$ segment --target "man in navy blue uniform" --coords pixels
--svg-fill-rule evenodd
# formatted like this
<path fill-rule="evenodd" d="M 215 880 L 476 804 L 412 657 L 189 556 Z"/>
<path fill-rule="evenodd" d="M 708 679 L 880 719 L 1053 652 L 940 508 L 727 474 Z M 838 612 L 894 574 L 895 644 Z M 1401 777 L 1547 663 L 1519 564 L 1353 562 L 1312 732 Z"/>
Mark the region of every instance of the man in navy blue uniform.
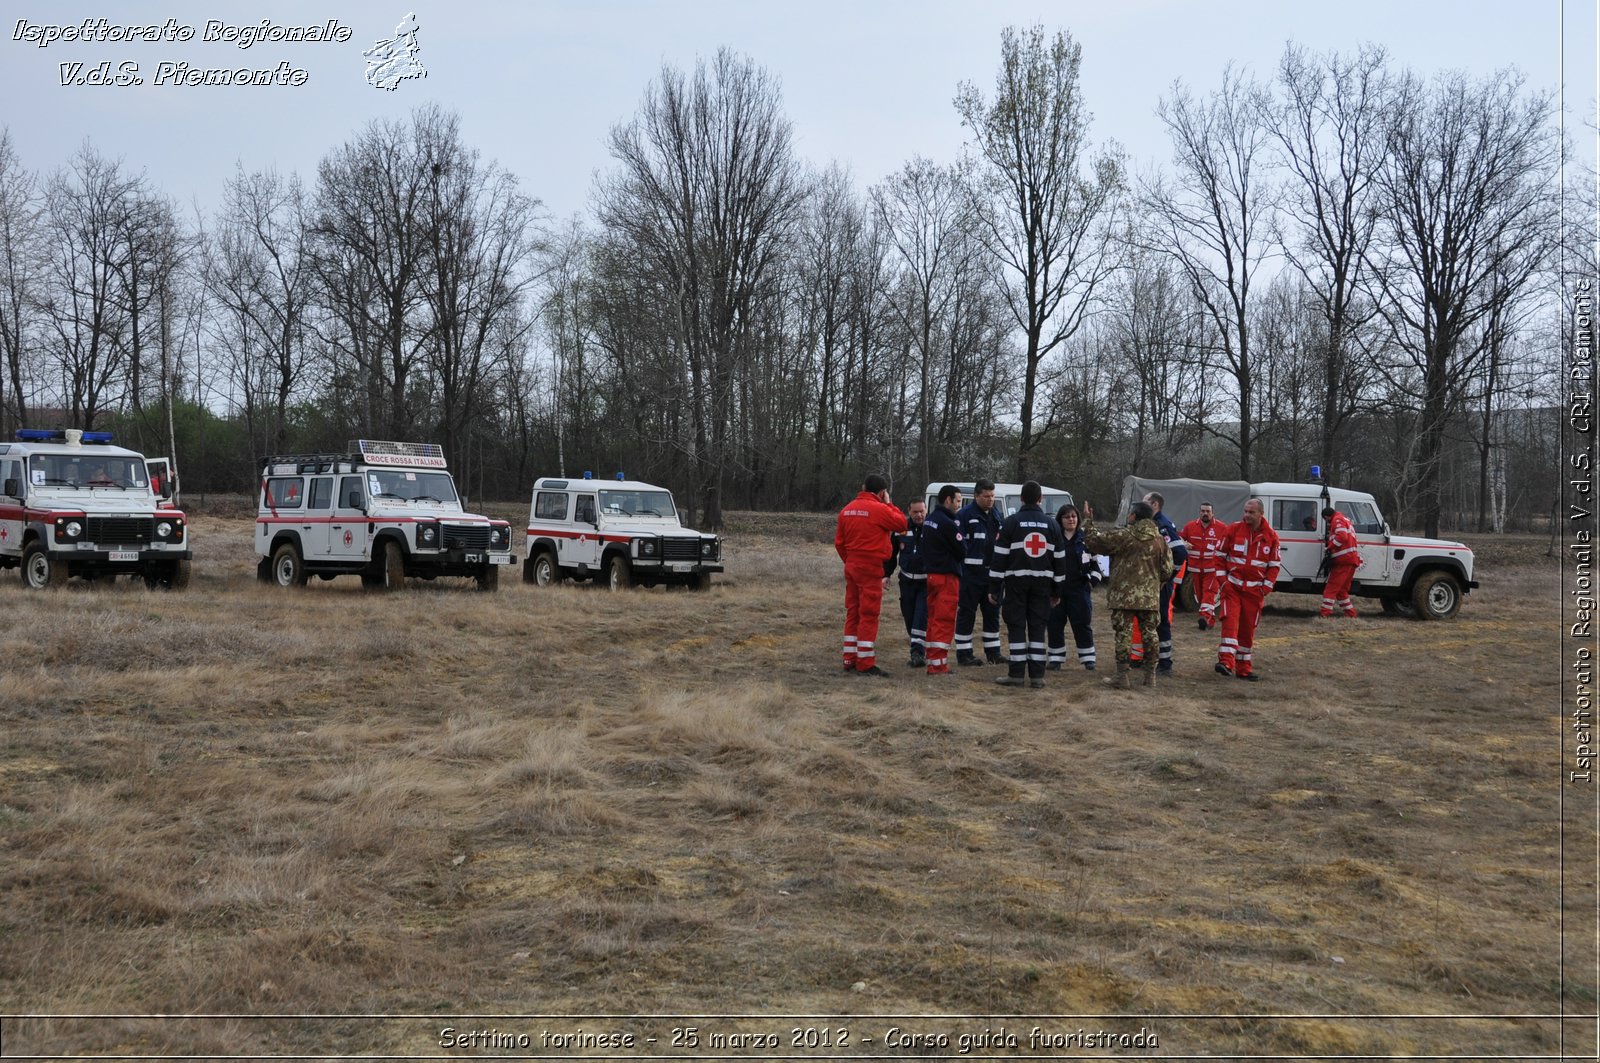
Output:
<path fill-rule="evenodd" d="M 1180 586 L 1184 577 L 1184 567 L 1188 554 L 1186 543 L 1173 521 L 1162 512 L 1164 498 L 1160 493 L 1151 491 L 1142 500 L 1154 510 L 1153 520 L 1171 549 L 1173 564 L 1173 576 L 1163 584 L 1158 612 L 1159 659 L 1156 670 L 1157 675 L 1168 676 L 1173 675 L 1173 646 L 1171 628 L 1172 600 L 1176 587 Z M 1134 637 L 1136 658 L 1143 660 L 1143 634 L 1135 623 Z"/>
<path fill-rule="evenodd" d="M 999 528 L 999 519 L 994 510 L 995 484 L 988 480 L 979 480 L 974 484 L 974 498 L 955 515 L 965 550 L 955 638 L 958 665 L 983 665 L 974 652 L 973 637 L 976 618 L 981 609 L 984 656 L 991 664 L 1004 661 L 1000 648 L 1000 608 L 996 603 L 1004 592 L 998 584 L 991 590 L 988 572 L 989 553 Z"/>
<path fill-rule="evenodd" d="M 1006 519 L 993 542 L 989 574 L 991 588 L 1004 588 L 1004 614 L 1009 640 L 1009 674 L 996 680 L 1000 685 L 1043 687 L 1047 652 L 1047 628 L 1051 607 L 1059 602 L 1064 578 L 1066 551 L 1059 525 L 1041 510 L 1042 487 L 1030 480 L 1021 487 L 1021 508 Z"/>
<path fill-rule="evenodd" d="M 927 620 L 927 572 L 922 555 L 922 540 L 927 509 L 925 500 L 917 499 L 907 506 L 908 530 L 893 536 L 893 553 L 888 568 L 891 573 L 898 563 L 899 572 L 900 608 L 910 643 L 910 657 L 907 667 L 920 668 L 926 666 L 925 647 Z"/>
<path fill-rule="evenodd" d="M 952 485 L 944 485 L 939 491 L 934 509 L 928 513 L 924 526 L 921 548 L 923 561 L 927 574 L 927 622 L 926 651 L 927 675 L 949 675 L 948 656 L 954 635 L 962 574 L 965 569 L 965 553 L 955 515 L 961 505 L 960 491 Z"/>

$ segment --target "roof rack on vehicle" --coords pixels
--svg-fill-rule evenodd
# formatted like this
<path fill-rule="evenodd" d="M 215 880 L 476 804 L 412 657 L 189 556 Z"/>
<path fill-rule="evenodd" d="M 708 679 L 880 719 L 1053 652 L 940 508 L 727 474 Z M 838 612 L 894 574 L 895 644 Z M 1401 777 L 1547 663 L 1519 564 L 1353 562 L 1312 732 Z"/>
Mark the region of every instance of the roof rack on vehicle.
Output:
<path fill-rule="evenodd" d="M 359 456 L 346 453 L 328 453 L 324 454 L 296 454 L 267 456 L 260 461 L 263 469 L 274 475 L 288 475 L 312 473 L 354 472 L 356 464 L 362 460 Z"/>

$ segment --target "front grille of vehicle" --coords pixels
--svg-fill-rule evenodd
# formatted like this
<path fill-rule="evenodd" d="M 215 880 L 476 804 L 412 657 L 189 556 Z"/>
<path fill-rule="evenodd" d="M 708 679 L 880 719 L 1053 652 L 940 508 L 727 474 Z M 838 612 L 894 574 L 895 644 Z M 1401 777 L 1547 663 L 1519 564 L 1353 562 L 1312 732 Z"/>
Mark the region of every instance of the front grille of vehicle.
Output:
<path fill-rule="evenodd" d="M 91 517 L 86 517 L 84 540 L 101 545 L 127 545 L 148 543 L 152 541 L 154 520 L 150 518 L 132 517 Z"/>
<path fill-rule="evenodd" d="M 700 543 L 699 539 L 679 538 L 668 538 L 664 540 L 663 553 L 664 561 L 694 561 L 700 559 Z"/>
<path fill-rule="evenodd" d="M 446 549 L 462 549 L 470 551 L 483 551 L 489 549 L 490 537 L 490 529 L 488 525 L 472 525 L 446 524 L 443 530 L 444 545 Z"/>

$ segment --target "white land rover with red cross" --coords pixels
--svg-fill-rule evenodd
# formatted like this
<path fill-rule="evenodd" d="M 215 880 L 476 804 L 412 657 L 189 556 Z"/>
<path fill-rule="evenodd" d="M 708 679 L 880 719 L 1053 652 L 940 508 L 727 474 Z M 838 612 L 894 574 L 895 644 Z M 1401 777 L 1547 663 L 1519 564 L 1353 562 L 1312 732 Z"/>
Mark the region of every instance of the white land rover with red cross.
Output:
<path fill-rule="evenodd" d="M 686 586 L 695 590 L 709 590 L 711 574 L 723 571 L 720 537 L 683 527 L 669 490 L 648 483 L 627 480 L 599 481 L 586 474 L 584 479 L 542 477 L 535 482 L 526 539 L 525 582 L 547 587 L 566 578 L 585 580 L 603 576 L 614 591 L 638 584 L 649 587 L 661 584 Z"/>
<path fill-rule="evenodd" d="M 439 445 L 361 440 L 350 443 L 350 453 L 282 455 L 263 459 L 255 537 L 259 579 L 285 587 L 303 585 L 312 574 L 326 581 L 343 574 L 359 574 L 365 588 L 399 588 L 408 576 L 431 580 L 440 576 L 473 577 L 481 591 L 497 589 L 499 568 L 513 563 L 510 523 L 465 512 Z"/>
<path fill-rule="evenodd" d="M 189 583 L 191 555 L 185 514 L 170 505 L 171 476 L 156 484 L 150 465 L 167 466 L 166 459 L 147 459 L 136 452 L 111 444 L 111 433 L 65 430 L 19 429 L 14 442 L 0 444 L 0 568 L 20 567 L 24 586 L 40 590 L 74 576 L 90 581 L 126 574 L 143 579 L 150 588 L 182 588 Z"/>

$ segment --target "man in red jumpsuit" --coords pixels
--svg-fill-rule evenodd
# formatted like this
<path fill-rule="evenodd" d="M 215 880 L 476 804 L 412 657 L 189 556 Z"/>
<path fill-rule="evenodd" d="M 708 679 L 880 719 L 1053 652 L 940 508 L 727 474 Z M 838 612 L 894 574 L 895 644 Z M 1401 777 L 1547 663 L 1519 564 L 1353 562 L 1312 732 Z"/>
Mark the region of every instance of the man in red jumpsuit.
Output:
<path fill-rule="evenodd" d="M 861 492 L 839 513 L 835 539 L 836 551 L 844 563 L 846 580 L 846 618 L 843 647 L 844 671 L 885 677 L 888 673 L 876 665 L 875 647 L 885 579 L 885 565 L 892 553 L 891 535 L 907 531 L 907 516 L 890 503 L 887 479 L 877 474 L 866 476 Z"/>
<path fill-rule="evenodd" d="M 1198 605 L 1198 626 L 1201 631 L 1215 626 L 1217 602 L 1223 575 L 1221 547 L 1223 540 L 1230 530 L 1228 525 L 1214 519 L 1213 503 L 1202 502 L 1198 518 L 1185 524 L 1181 534 L 1188 547 L 1189 570 L 1194 574 L 1194 589 Z"/>
<path fill-rule="evenodd" d="M 1319 615 L 1325 618 L 1332 618 L 1336 604 L 1347 618 L 1355 618 L 1358 614 L 1349 594 L 1355 572 L 1362 563 L 1355 531 L 1349 518 L 1332 507 L 1322 509 L 1323 518 L 1328 521 L 1327 544 L 1329 573 Z"/>
<path fill-rule="evenodd" d="M 1279 537 L 1266 521 L 1261 500 L 1252 497 L 1244 505 L 1243 518 L 1231 528 L 1223 543 L 1225 581 L 1222 588 L 1222 637 L 1215 671 L 1223 675 L 1235 675 L 1242 679 L 1255 680 L 1252 663 L 1253 638 L 1265 598 L 1274 588 L 1280 565 Z"/>

